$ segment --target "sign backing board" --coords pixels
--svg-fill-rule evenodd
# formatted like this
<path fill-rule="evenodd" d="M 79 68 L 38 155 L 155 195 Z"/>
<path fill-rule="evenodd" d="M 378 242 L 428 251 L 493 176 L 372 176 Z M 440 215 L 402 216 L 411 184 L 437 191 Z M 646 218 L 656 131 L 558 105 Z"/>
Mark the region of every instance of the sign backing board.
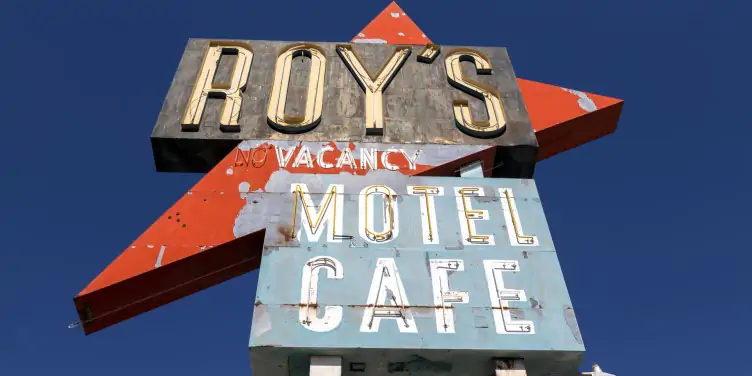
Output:
<path fill-rule="evenodd" d="M 345 372 L 351 363 L 364 368 L 367 375 L 394 372 L 462 374 L 484 374 L 492 357 L 525 358 L 532 376 L 575 372 L 585 350 L 535 184 L 532 180 L 426 177 L 376 173 L 369 177 L 296 175 L 267 187 L 264 200 L 273 201 L 260 270 L 250 343 L 253 372 L 272 375 L 302 372 L 310 355 L 342 355 Z"/>
<path fill-rule="evenodd" d="M 321 42 L 254 41 L 191 39 L 187 45 L 152 134 L 152 142 L 157 169 L 161 171 L 207 171 L 240 141 L 248 139 L 367 142 L 395 144 L 486 145 L 503 148 L 503 165 L 518 166 L 524 177 L 531 177 L 536 159 L 537 143 L 506 49 L 497 47 L 463 47 L 447 46 L 352 44 Z"/>

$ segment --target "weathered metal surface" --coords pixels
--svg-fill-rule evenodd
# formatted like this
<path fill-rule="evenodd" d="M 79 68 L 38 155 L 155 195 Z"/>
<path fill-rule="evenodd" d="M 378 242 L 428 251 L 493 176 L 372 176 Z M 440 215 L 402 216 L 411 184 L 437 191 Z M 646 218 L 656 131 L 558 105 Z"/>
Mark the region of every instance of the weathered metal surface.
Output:
<path fill-rule="evenodd" d="M 465 375 L 488 373 L 491 357 L 525 358 L 532 376 L 576 373 L 584 347 L 535 185 L 532 180 L 404 176 L 375 173 L 371 176 L 295 175 L 268 186 L 264 198 L 271 208 L 259 278 L 250 343 L 253 373 L 269 375 L 297 374 L 305 369 L 309 355 L 335 355 L 344 357 L 345 363 L 365 363 L 367 374 L 399 372 Z M 377 233 L 393 227 L 389 240 L 378 242 L 368 237 L 365 225 Z M 376 184 L 393 190 L 392 200 L 365 188 Z M 480 188 L 482 196 L 461 198 L 471 188 Z M 422 188 L 416 191 L 413 186 L 430 187 L 431 199 L 427 199 Z M 298 189 L 309 194 L 304 207 Z M 472 236 L 479 239 L 488 236 L 483 244 L 467 240 Z M 372 318 L 390 310 L 392 317 Z M 323 219 L 318 229 L 315 225 L 319 214 Z M 476 219 L 467 220 L 467 212 Z"/>
<path fill-rule="evenodd" d="M 462 166 L 473 161 L 481 161 L 487 175 L 495 161 L 497 148 L 481 145 L 458 145 L 448 149 L 439 145 L 407 145 L 249 140 L 241 143 L 161 216 L 78 294 L 75 300 L 86 333 L 93 332 L 188 294 L 256 268 L 260 260 L 264 234 L 269 222 L 269 209 L 264 192 L 277 192 L 277 187 L 300 174 L 338 175 L 343 174 L 363 176 L 374 179 L 391 174 L 451 176 L 457 174 Z"/>
<path fill-rule="evenodd" d="M 623 100 L 518 78 L 518 84 L 521 90 L 539 145 L 538 160 L 543 160 L 565 151 L 570 150 L 613 133 L 616 129 L 623 106 Z"/>
<path fill-rule="evenodd" d="M 457 48 L 443 45 L 439 56 L 431 65 L 419 62 L 416 57 L 424 46 L 412 46 L 413 51 L 386 89 L 383 96 L 384 136 L 366 136 L 365 94 L 336 51 L 336 43 L 316 42 L 326 56 L 323 98 L 323 113 L 320 123 L 311 131 L 301 134 L 286 134 L 275 131 L 267 123 L 267 108 L 274 80 L 276 59 L 282 49 L 293 42 L 241 40 L 252 47 L 253 55 L 247 87 L 241 96 L 238 132 L 222 131 L 218 121 L 224 98 L 209 99 L 197 131 L 188 132 L 181 129 L 181 119 L 186 111 L 209 41 L 205 39 L 191 39 L 188 43 L 152 134 L 152 142 L 157 168 L 161 171 L 208 171 L 232 146 L 232 140 L 257 139 L 314 141 L 379 142 L 393 144 L 496 145 L 509 150 L 508 162 L 528 165 L 526 178 L 531 176 L 537 144 L 506 49 L 494 47 L 471 47 L 486 54 L 492 66 L 492 74 L 476 74 L 472 64 L 467 62 L 465 75 L 499 92 L 507 128 L 501 136 L 491 139 L 480 139 L 466 135 L 456 127 L 452 106 L 453 100 L 467 100 L 473 117 L 478 120 L 488 120 L 485 102 L 449 85 L 444 64 L 445 54 Z M 301 60 L 293 60 L 287 103 L 289 114 L 298 114 L 304 110 L 307 98 L 307 65 Z M 353 49 L 371 74 L 375 74 L 395 50 L 395 46 L 352 44 Z M 214 82 L 224 82 L 229 79 L 232 62 L 218 68 Z"/>

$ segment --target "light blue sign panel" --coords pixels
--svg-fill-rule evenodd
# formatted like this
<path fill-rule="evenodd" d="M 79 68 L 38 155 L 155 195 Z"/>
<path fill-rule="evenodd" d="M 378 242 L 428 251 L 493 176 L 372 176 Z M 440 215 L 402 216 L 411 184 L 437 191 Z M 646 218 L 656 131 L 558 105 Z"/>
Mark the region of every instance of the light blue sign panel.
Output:
<path fill-rule="evenodd" d="M 307 374 L 310 355 L 342 355 L 344 373 L 377 375 L 389 373 L 475 375 L 491 372 L 493 357 L 525 358 L 529 375 L 573 374 L 579 366 L 584 347 L 534 182 L 530 180 L 414 177 L 369 175 L 364 177 L 302 175 L 255 197 L 272 202 L 264 256 L 261 265 L 250 344 L 253 373 L 268 375 Z"/>

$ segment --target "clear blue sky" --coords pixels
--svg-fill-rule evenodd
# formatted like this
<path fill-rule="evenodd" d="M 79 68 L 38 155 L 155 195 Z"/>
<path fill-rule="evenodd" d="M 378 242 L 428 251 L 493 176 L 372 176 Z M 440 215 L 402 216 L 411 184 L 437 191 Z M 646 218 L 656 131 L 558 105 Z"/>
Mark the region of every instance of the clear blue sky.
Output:
<path fill-rule="evenodd" d="M 435 43 L 508 46 L 517 76 L 625 99 L 626 105 L 616 134 L 539 164 L 536 178 L 588 351 L 585 365 L 596 361 L 616 375 L 747 375 L 752 304 L 749 300 L 750 230 L 749 115 L 749 25 L 749 1 L 612 1 L 608 0 L 429 2 L 403 0 L 398 2 Z M 288 40 L 347 41 L 390 1 L 130 1 L 4 1 L 0 2 L 0 104 L 2 124 L 0 178 L 0 226 L 2 245 L 0 280 L 0 375 L 146 375 L 250 375 L 247 347 L 257 273 L 251 273 L 88 337 L 66 326 L 77 318 L 71 298 L 201 176 L 155 173 L 149 136 L 188 37 Z M 462 27 L 471 16 L 474 27 Z"/>

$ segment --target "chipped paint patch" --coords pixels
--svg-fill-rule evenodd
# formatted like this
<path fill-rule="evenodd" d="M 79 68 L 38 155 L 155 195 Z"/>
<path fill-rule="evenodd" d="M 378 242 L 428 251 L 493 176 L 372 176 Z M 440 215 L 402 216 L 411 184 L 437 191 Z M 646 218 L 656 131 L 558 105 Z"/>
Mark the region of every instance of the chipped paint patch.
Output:
<path fill-rule="evenodd" d="M 254 312 L 253 320 L 251 330 L 252 328 L 252 337 L 257 337 L 262 335 L 272 329 L 272 321 L 265 305 L 257 303 Z"/>
<path fill-rule="evenodd" d="M 573 308 L 570 306 L 565 306 L 563 310 L 564 318 L 566 323 L 570 329 L 573 336 L 577 342 L 582 345 L 583 341 L 579 327 L 576 320 Z"/>
<path fill-rule="evenodd" d="M 366 44 L 370 43 L 375 44 L 387 44 L 387 40 L 375 38 L 371 39 L 364 38 L 362 39 L 357 39 L 353 40 L 353 43 Z"/>
<path fill-rule="evenodd" d="M 240 183 L 238 187 L 241 199 L 246 199 L 247 195 L 250 190 L 250 183 L 244 181 Z"/>
<path fill-rule="evenodd" d="M 155 268 L 159 267 L 162 265 L 162 261 L 164 254 L 164 253 L 166 246 L 162 245 L 164 246 L 161 246 L 157 259 L 155 263 Z"/>
<path fill-rule="evenodd" d="M 585 93 L 577 90 L 571 89 L 563 88 L 561 89 L 565 91 L 578 97 L 578 104 L 580 108 L 588 112 L 592 112 L 598 110 L 598 108 L 594 101 Z"/>

